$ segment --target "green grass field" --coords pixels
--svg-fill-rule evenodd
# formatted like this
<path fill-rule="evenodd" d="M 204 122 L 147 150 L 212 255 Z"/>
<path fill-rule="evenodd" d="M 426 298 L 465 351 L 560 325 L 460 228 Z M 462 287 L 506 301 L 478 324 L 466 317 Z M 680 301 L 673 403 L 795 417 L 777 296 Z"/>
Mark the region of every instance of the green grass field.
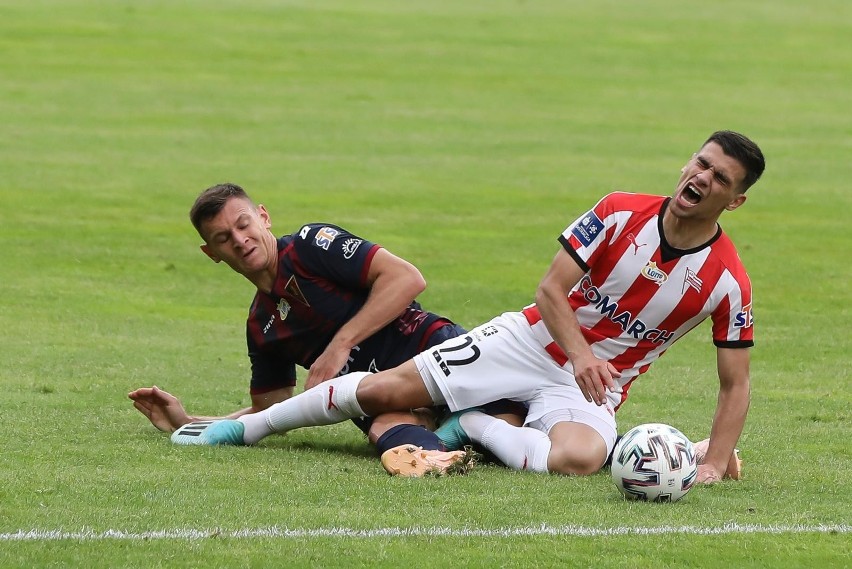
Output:
<path fill-rule="evenodd" d="M 463 2 L 220 0 L 160 1 L 0 0 L 0 429 L 0 567 L 802 567 L 850 567 L 850 297 L 852 237 L 849 228 L 852 133 L 852 4 L 844 0 L 685 3 L 478 0 Z M 291 232 L 307 221 L 336 222 L 417 263 L 430 284 L 422 304 L 469 327 L 527 304 L 557 248 L 556 237 L 568 223 L 611 189 L 668 194 L 687 159 L 712 130 L 741 130 L 762 145 L 769 166 L 744 207 L 721 219 L 749 268 L 755 291 L 757 345 L 752 354 L 752 408 L 741 443 L 745 480 L 696 489 L 676 505 L 623 502 L 606 472 L 585 478 L 534 475 L 487 464 L 463 478 L 411 480 L 388 478 L 354 425 L 300 430 L 250 448 L 177 448 L 146 422 L 125 397 L 130 389 L 154 383 L 182 397 L 191 413 L 222 414 L 248 404 L 244 325 L 252 285 L 205 258 L 186 214 L 199 190 L 225 180 L 241 184 L 271 211 L 276 234 Z M 622 429 L 647 421 L 673 423 L 695 440 L 707 437 L 717 389 L 714 351 L 706 325 L 676 345 L 633 390 L 618 419 Z"/>

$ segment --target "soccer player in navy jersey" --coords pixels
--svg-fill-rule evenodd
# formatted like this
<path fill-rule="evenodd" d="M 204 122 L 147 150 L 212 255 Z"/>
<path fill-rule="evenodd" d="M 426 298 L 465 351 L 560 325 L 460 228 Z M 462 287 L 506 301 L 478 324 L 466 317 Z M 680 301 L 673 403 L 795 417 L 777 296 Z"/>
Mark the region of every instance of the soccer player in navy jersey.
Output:
<path fill-rule="evenodd" d="M 204 242 L 200 249 L 215 262 L 223 262 L 258 287 L 247 320 L 248 353 L 251 363 L 251 407 L 234 411 L 225 418 L 234 419 L 248 413 L 258 412 L 293 396 L 297 364 L 308 369 L 305 388 L 314 387 L 342 373 L 391 369 L 426 349 L 466 331 L 446 318 L 423 310 L 414 299 L 427 285 L 416 267 L 379 246 L 330 223 L 305 224 L 297 233 L 277 238 L 270 232 L 271 218 L 263 205 L 255 205 L 243 189 L 235 184 L 220 184 L 203 191 L 190 211 L 190 219 Z M 467 457 L 465 452 L 446 452 L 436 434 L 423 427 L 429 417 L 405 411 L 385 414 L 359 424 L 382 454 L 391 450 L 396 455 L 417 452 L 416 468 L 408 467 L 398 474 L 421 475 L 424 466 L 441 470 Z M 135 407 L 162 431 L 172 431 L 190 422 L 215 418 L 189 415 L 175 396 L 155 386 L 137 389 L 129 394 Z"/>
<path fill-rule="evenodd" d="M 750 400 L 749 349 L 753 344 L 752 292 L 749 278 L 732 242 L 717 223 L 723 212 L 737 210 L 746 200 L 746 190 L 760 178 L 766 165 L 760 148 L 746 136 L 728 130 L 713 133 L 685 165 L 671 197 L 620 193 L 607 195 L 568 226 L 559 237 L 560 248 L 536 291 L 535 303 L 518 312 L 505 313 L 459 337 L 450 339 L 393 369 L 376 373 L 352 373 L 330 380 L 327 388 L 310 390 L 257 414 L 200 426 L 200 437 L 185 436 L 179 429 L 171 438 L 177 444 L 252 444 L 271 433 L 337 422 L 350 417 L 415 407 L 447 404 L 456 414 L 440 428 L 444 441 L 479 443 L 507 465 L 515 469 L 583 475 L 597 472 L 605 463 L 617 439 L 615 416 L 634 381 L 679 338 L 710 317 L 720 386 L 708 442 L 701 446 L 697 482 L 713 483 L 727 475 L 736 458 L 734 449 L 744 426 Z M 525 426 L 519 427 L 471 409 L 500 397 L 523 402 L 528 405 Z"/>

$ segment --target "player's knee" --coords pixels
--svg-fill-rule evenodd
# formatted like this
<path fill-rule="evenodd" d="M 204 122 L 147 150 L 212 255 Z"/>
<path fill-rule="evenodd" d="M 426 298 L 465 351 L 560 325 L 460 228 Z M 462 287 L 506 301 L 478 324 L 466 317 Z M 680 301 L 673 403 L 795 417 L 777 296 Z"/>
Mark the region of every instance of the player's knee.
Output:
<path fill-rule="evenodd" d="M 380 380 L 375 379 L 374 376 L 367 376 L 359 383 L 356 393 L 357 400 L 362 408 L 371 415 L 376 415 L 375 411 L 384 411 L 389 401 L 387 389 Z"/>
<path fill-rule="evenodd" d="M 596 456 L 579 456 L 575 454 L 569 455 L 564 455 L 554 458 L 552 453 L 548 460 L 548 468 L 550 472 L 568 475 L 578 475 L 583 476 L 595 474 L 600 470 L 605 462 Z"/>
<path fill-rule="evenodd" d="M 553 442 L 548 459 L 548 468 L 550 472 L 568 475 L 591 475 L 597 473 L 605 463 L 606 457 L 606 447 L 602 440 L 598 443 L 597 441 L 581 445 Z"/>
<path fill-rule="evenodd" d="M 367 414 L 374 416 L 392 411 L 409 409 L 409 406 L 405 400 L 405 391 L 396 387 L 398 382 L 393 375 L 387 372 L 380 372 L 366 377 L 362 380 L 357 389 L 356 396 L 361 407 Z"/>
<path fill-rule="evenodd" d="M 393 411 L 407 411 L 414 408 L 429 406 L 433 404 L 431 398 L 415 368 L 414 373 L 407 373 L 404 365 L 391 370 L 379 372 L 365 377 L 360 383 L 356 392 L 356 396 L 361 407 L 365 413 L 372 416 Z"/>

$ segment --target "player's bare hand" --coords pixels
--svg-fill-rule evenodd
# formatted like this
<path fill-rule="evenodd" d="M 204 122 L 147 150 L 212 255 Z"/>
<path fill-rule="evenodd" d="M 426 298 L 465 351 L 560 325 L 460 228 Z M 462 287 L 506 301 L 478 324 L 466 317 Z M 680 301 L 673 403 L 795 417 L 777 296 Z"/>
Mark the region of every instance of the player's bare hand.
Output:
<path fill-rule="evenodd" d="M 721 481 L 723 473 L 713 466 L 708 464 L 699 464 L 697 473 L 696 482 L 703 484 L 713 484 Z"/>
<path fill-rule="evenodd" d="M 165 391 L 154 386 L 149 388 L 138 388 L 127 395 L 133 402 L 134 407 L 149 419 L 152 424 L 161 431 L 171 432 L 192 420 L 176 397 Z"/>
<path fill-rule="evenodd" d="M 336 347 L 333 341 L 309 368 L 305 384 L 305 390 L 309 389 L 327 380 L 337 376 L 346 364 L 350 353 L 350 349 L 345 347 Z"/>
<path fill-rule="evenodd" d="M 618 370 L 608 361 L 600 359 L 589 353 L 581 355 L 574 355 L 571 360 L 573 365 L 575 378 L 580 389 L 587 401 L 600 405 L 606 404 L 606 391 L 617 391 L 618 387 L 614 380 L 620 377 Z"/>

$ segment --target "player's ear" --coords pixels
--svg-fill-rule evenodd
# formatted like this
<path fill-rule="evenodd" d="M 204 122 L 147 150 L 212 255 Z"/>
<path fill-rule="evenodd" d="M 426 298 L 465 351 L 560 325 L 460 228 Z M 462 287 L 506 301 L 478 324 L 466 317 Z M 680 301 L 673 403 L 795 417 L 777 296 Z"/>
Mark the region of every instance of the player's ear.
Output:
<path fill-rule="evenodd" d="M 200 246 L 200 249 L 212 260 L 218 264 L 221 260 L 218 256 L 215 255 L 206 243 Z"/>
<path fill-rule="evenodd" d="M 747 198 L 746 194 L 740 193 L 727 205 L 725 209 L 729 211 L 732 211 L 743 205 Z"/>
<path fill-rule="evenodd" d="M 258 204 L 257 209 L 258 216 L 260 217 L 264 224 L 264 227 L 268 229 L 271 228 L 271 219 L 269 214 L 265 207 L 261 204 Z"/>

